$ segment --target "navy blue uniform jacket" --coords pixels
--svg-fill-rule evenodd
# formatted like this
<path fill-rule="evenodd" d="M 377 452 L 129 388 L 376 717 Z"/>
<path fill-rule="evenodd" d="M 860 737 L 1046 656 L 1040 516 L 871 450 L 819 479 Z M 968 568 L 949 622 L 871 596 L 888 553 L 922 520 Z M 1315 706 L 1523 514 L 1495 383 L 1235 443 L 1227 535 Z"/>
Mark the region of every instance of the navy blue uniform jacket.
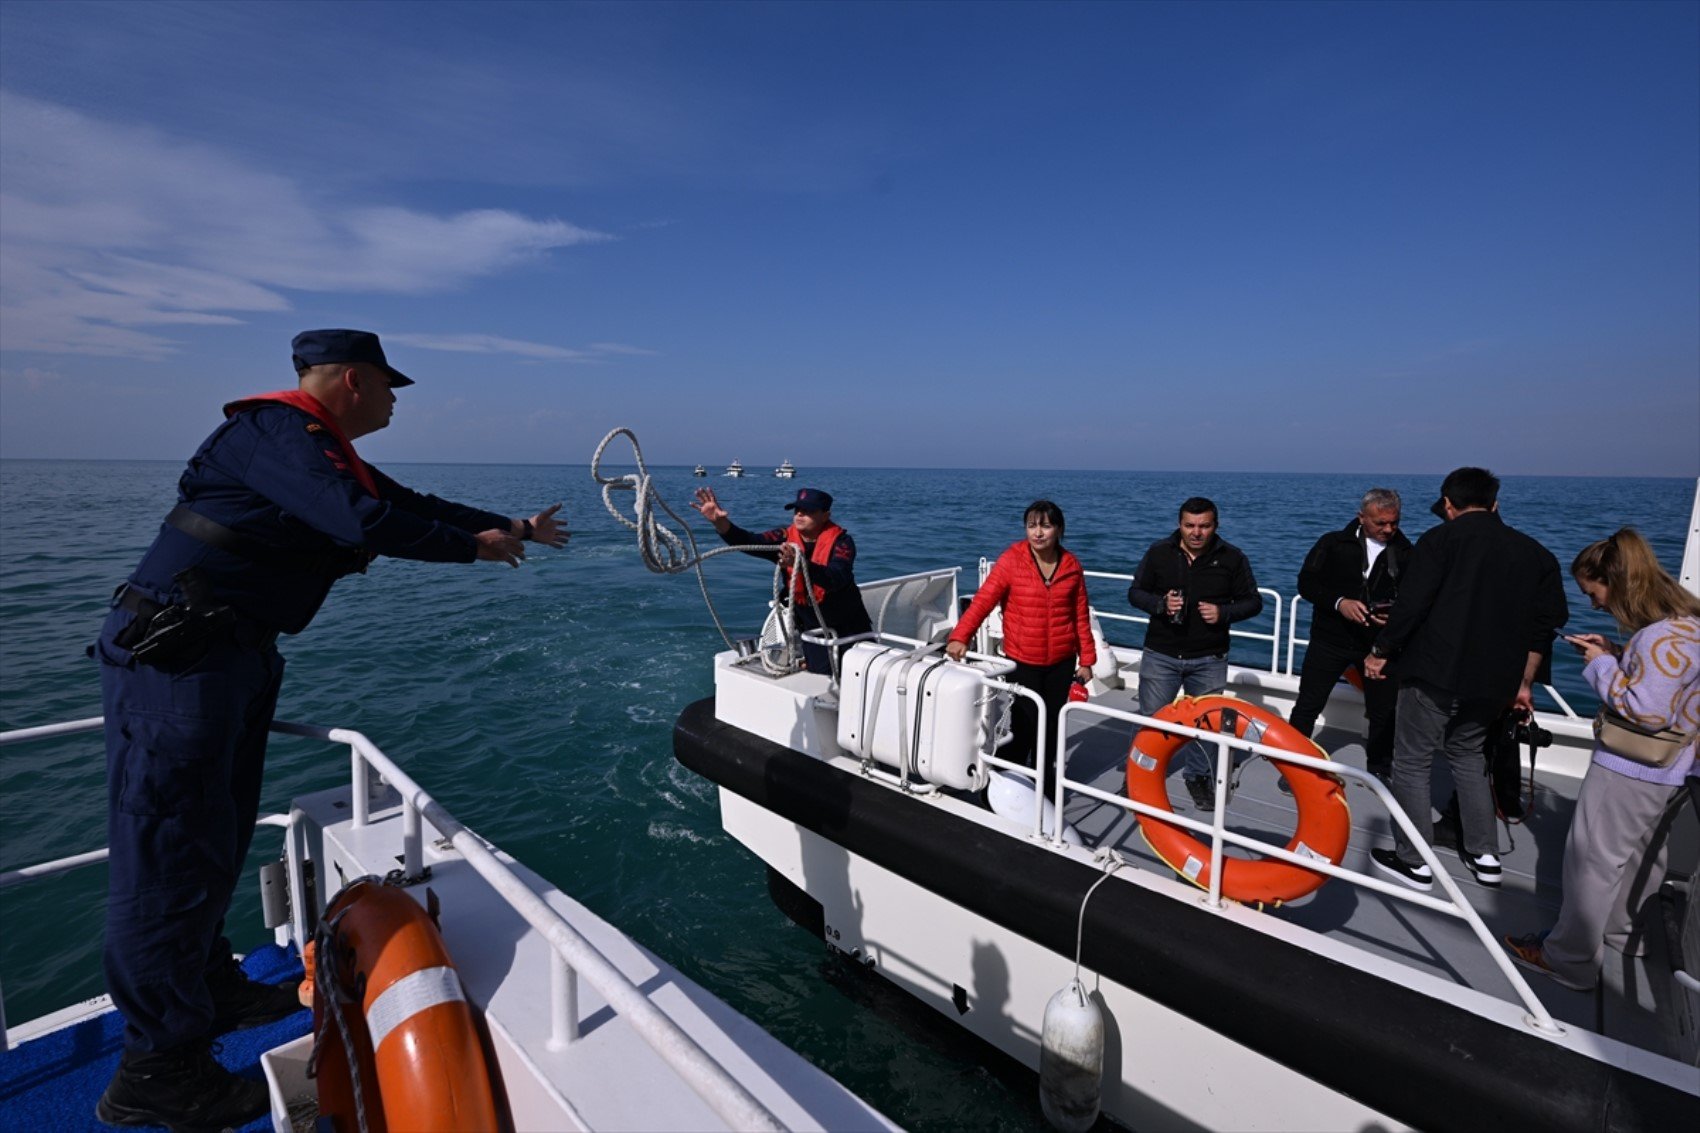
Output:
<path fill-rule="evenodd" d="M 232 606 L 240 617 L 269 630 L 295 634 L 307 626 L 340 574 L 332 564 L 359 567 L 361 553 L 437 562 L 473 562 L 477 553 L 476 532 L 511 528 L 510 518 L 411 491 L 368 465 L 380 495 L 373 498 L 348 469 L 334 436 L 308 413 L 283 403 L 265 403 L 237 412 L 210 435 L 190 461 L 179 483 L 178 503 L 279 554 L 274 561 L 221 549 L 164 524 L 129 583 L 158 602 L 171 603 L 184 598 L 173 577 L 188 566 L 198 568 L 216 602 Z M 322 566 L 309 562 L 322 554 Z"/>

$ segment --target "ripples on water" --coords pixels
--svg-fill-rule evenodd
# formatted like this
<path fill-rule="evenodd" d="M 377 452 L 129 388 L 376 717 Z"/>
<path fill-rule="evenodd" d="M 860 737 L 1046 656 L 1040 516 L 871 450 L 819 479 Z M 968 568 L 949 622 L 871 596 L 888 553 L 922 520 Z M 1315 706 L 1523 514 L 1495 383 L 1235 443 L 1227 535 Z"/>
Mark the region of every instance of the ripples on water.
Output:
<path fill-rule="evenodd" d="M 522 570 L 380 561 L 369 574 L 343 581 L 310 631 L 282 645 L 288 664 L 279 718 L 355 727 L 369 735 L 463 820 L 627 931 L 911 1128 L 1029 1129 L 1039 1124 L 1032 1082 L 876 980 L 848 970 L 769 904 L 762 865 L 719 830 L 715 791 L 671 759 L 671 723 L 684 705 L 713 691 L 708 657 L 719 644 L 693 579 L 654 576 L 641 569 L 632 537 L 607 517 L 584 467 L 399 466 L 391 470 L 416 489 L 526 514 L 561 498 L 578 536 L 564 553 L 539 550 Z M 797 483 L 831 490 L 837 515 L 856 536 L 863 579 L 960 564 L 971 589 L 974 563 L 1018 538 L 1024 505 L 1041 495 L 1059 502 L 1068 516 L 1067 542 L 1090 570 L 1129 572 L 1145 546 L 1170 531 L 1181 498 L 1208 494 L 1221 506 L 1224 537 L 1248 550 L 1261 583 L 1291 596 L 1299 562 L 1321 531 L 1344 524 L 1372 481 L 1403 492 L 1410 534 L 1426 529 L 1439 476 L 803 470 Z M 99 714 L 98 675 L 81 651 L 96 633 L 110 594 L 148 544 L 175 490 L 175 463 L 0 462 L 0 727 L 12 728 Z M 0 895 L 0 968 L 9 1019 L 20 1021 L 98 991 L 102 870 L 98 868 Z M 104 845 L 104 764 L 98 736 L 7 749 L 0 759 L 0 868 L 11 868 Z M 1685 480 L 1511 478 L 1501 494 L 1507 520 L 1545 542 L 1565 564 L 1581 546 L 1629 522 L 1641 527 L 1674 571 L 1694 486 Z M 346 776 L 346 751 L 292 738 L 272 743 L 263 806 L 283 810 L 293 795 Z M 769 568 L 734 555 L 711 563 L 710 586 L 729 629 L 753 633 L 765 609 Z M 753 530 L 781 522 L 794 485 L 762 478 L 710 479 L 736 520 Z M 1573 658 L 1562 658 L 1558 684 L 1582 712 L 1592 708 Z M 662 471 L 662 490 L 678 508 L 698 482 L 683 468 Z M 1120 611 L 1124 584 L 1093 581 L 1094 604 Z M 1572 626 L 1611 630 L 1572 595 Z M 252 883 L 239 893 L 237 924 L 256 924 Z M 276 854 L 278 836 L 262 831 L 255 853 Z M 1111 640 L 1137 643 L 1137 630 L 1111 628 Z"/>

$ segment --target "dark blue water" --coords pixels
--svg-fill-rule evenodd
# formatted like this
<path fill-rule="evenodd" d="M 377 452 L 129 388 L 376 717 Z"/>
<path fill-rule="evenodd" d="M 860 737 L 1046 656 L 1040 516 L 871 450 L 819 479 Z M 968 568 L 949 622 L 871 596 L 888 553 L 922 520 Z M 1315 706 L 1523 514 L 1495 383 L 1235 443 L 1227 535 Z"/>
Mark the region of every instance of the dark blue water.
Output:
<path fill-rule="evenodd" d="M 280 717 L 359 728 L 398 759 L 458 816 L 643 942 L 905 1124 L 916 1129 L 1031 1129 L 1038 1123 L 1033 1078 L 1011 1073 L 949 1027 L 827 960 L 823 945 L 792 926 L 766 900 L 763 867 L 719 830 L 714 792 L 672 761 L 669 729 L 680 708 L 713 690 L 708 656 L 720 645 L 693 579 L 644 572 L 632 537 L 606 516 L 586 467 L 394 466 L 391 473 L 417 489 L 520 514 L 561 499 L 578 535 L 566 551 L 538 550 L 523 569 L 380 561 L 368 575 L 345 579 L 310 630 L 281 644 L 288 661 Z M 1224 537 L 1248 550 L 1260 583 L 1291 596 L 1300 560 L 1319 534 L 1346 521 L 1372 482 L 1401 490 L 1412 537 L 1428 527 L 1439 476 L 1108 473 L 803 468 L 797 481 L 709 479 L 737 521 L 756 530 L 780 522 L 795 486 L 819 485 L 836 495 L 835 516 L 855 534 L 864 579 L 961 564 L 971 590 L 974 563 L 1019 537 L 1023 507 L 1039 495 L 1058 501 L 1068 516 L 1067 542 L 1090 570 L 1129 571 L 1146 545 L 1171 530 L 1179 500 L 1200 493 L 1219 502 Z M 81 651 L 96 633 L 111 592 L 143 551 L 174 494 L 176 463 L 0 462 L 0 729 L 99 714 L 97 672 Z M 14 1023 L 99 992 L 101 867 L 0 894 L 0 976 Z M 104 846 L 103 761 L 98 736 L 0 751 L 0 869 Z M 1688 480 L 1511 478 L 1502 491 L 1502 513 L 1567 561 L 1582 545 L 1627 523 L 1641 527 L 1675 571 L 1695 485 Z M 283 810 L 292 794 L 346 777 L 346 751 L 293 740 L 273 741 L 263 806 Z M 735 555 L 710 564 L 710 585 L 729 627 L 752 633 L 765 613 L 769 568 Z M 1592 711 L 1573 658 L 1561 658 L 1558 685 L 1581 711 Z M 685 467 L 661 472 L 662 491 L 679 505 L 700 482 Z M 1125 610 L 1124 585 L 1094 583 L 1095 606 Z M 1573 625 L 1610 630 L 1573 597 Z M 262 832 L 255 853 L 276 854 L 277 836 Z M 258 905 L 243 887 L 239 918 Z"/>

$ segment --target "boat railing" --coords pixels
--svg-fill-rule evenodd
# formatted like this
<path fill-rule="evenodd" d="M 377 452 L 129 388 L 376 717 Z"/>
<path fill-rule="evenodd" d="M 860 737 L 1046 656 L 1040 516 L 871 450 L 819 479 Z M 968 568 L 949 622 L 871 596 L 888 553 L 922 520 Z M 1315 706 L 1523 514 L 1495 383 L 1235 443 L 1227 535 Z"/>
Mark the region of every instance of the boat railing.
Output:
<path fill-rule="evenodd" d="M 1246 628 L 1230 628 L 1229 633 L 1231 638 L 1268 643 L 1270 652 L 1269 671 L 1279 672 L 1280 641 L 1284 600 L 1278 591 L 1260 586 L 1257 592 L 1265 599 L 1267 611 L 1272 613 L 1271 629 L 1267 632 Z M 1105 621 L 1144 625 L 1149 624 L 1150 618 L 1143 613 L 1114 611 L 1092 606 L 1090 612 L 1101 621 Z M 1122 573 L 1086 570 L 1082 572 L 1088 579 L 1102 579 L 1131 584 L 1134 575 Z M 983 584 L 992 567 L 992 560 L 981 558 L 979 562 L 978 581 Z"/>
<path fill-rule="evenodd" d="M 1298 594 L 1290 599 L 1284 674 L 1290 676 L 1295 676 L 1295 654 L 1298 647 L 1309 646 L 1310 638 L 1299 636 L 1297 627 L 1300 606 L 1310 604 Z M 1582 719 L 1557 688 L 1549 684 L 1538 686 L 1557 707 L 1562 716 L 1572 719 Z"/>
<path fill-rule="evenodd" d="M 1381 780 L 1362 770 L 1321 757 L 1303 755 L 1250 740 L 1192 727 L 1090 702 L 1070 702 L 1063 707 L 1058 726 L 1065 738 L 1075 717 L 1097 717 L 1191 738 L 1215 749 L 1216 762 L 1214 811 L 1207 823 L 1066 778 L 1067 754 L 1060 756 L 1054 802 L 1058 819 L 1048 837 L 1053 845 L 1062 847 L 1061 819 L 1066 791 L 1130 811 L 1141 821 L 1151 819 L 1187 829 L 1208 840 L 1213 862 L 1223 862 L 1226 847 L 1232 845 L 1462 920 L 1469 928 L 1526 1009 L 1525 1023 L 1538 1031 L 1557 1034 L 1560 1029 L 1411 821 Z M 1230 830 L 1226 825 L 1226 809 L 1232 757 L 1238 751 L 1356 781 L 1375 796 L 1420 856 L 1445 894 L 1441 899 L 1319 858 L 1303 856 L 1269 842 Z M 1213 867 L 1203 901 L 1210 907 L 1221 908 L 1227 903 L 1221 891 L 1223 869 Z"/>
<path fill-rule="evenodd" d="M 424 824 L 427 820 L 514 911 L 544 938 L 551 950 L 551 1027 L 547 1049 L 560 1053 L 579 1038 L 578 981 L 580 974 L 732 1129 L 782 1130 L 784 1125 L 496 855 L 492 846 L 450 814 L 366 736 L 354 730 L 274 720 L 271 731 L 349 746 L 352 791 L 351 825 L 362 828 L 371 822 L 372 772 L 398 793 L 402 814 L 402 872 L 405 879 L 423 876 Z M 299 807 L 280 823 L 285 827 L 285 856 L 291 899 L 292 931 L 297 942 L 307 939 L 306 838 Z M 105 860 L 109 850 L 101 849 L 0 874 L 0 887 L 54 875 Z M 0 733 L 0 745 L 95 732 L 103 726 L 103 718 L 94 718 Z M 4 1049 L 4 1010 L 0 995 L 0 1049 Z"/>

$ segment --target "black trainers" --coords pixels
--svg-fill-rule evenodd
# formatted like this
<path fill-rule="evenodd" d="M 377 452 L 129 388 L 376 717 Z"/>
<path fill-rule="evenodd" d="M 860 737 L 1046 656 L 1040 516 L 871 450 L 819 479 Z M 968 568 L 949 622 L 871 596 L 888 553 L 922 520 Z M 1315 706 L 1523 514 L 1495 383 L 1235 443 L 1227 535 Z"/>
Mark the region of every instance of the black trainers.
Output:
<path fill-rule="evenodd" d="M 1213 781 L 1207 776 L 1185 775 L 1182 780 L 1194 805 L 1198 810 L 1214 812 L 1215 804 L 1215 787 Z"/>
<path fill-rule="evenodd" d="M 1479 884 L 1485 887 L 1499 887 L 1502 879 L 1502 864 L 1494 853 L 1486 853 L 1476 856 L 1460 852 L 1460 859 Z"/>
<path fill-rule="evenodd" d="M 250 979 L 232 958 L 228 964 L 208 974 L 207 985 L 213 999 L 215 1015 L 211 1033 L 216 1035 L 270 1023 L 305 1009 L 299 1000 L 295 985 L 281 986 L 262 983 Z"/>
<path fill-rule="evenodd" d="M 1433 878 L 1430 869 L 1425 865 L 1410 866 L 1405 864 L 1392 849 L 1375 848 L 1371 850 L 1372 864 L 1383 873 L 1412 888 L 1421 891 L 1429 891 L 1433 886 Z"/>
<path fill-rule="evenodd" d="M 218 1064 L 208 1044 L 198 1044 L 169 1051 L 138 1055 L 125 1052 L 118 1070 L 94 1108 L 97 1119 L 109 1125 L 164 1125 L 175 1133 L 200 1133 L 245 1125 L 269 1112 L 269 1094 L 265 1084 L 239 1077 Z"/>

